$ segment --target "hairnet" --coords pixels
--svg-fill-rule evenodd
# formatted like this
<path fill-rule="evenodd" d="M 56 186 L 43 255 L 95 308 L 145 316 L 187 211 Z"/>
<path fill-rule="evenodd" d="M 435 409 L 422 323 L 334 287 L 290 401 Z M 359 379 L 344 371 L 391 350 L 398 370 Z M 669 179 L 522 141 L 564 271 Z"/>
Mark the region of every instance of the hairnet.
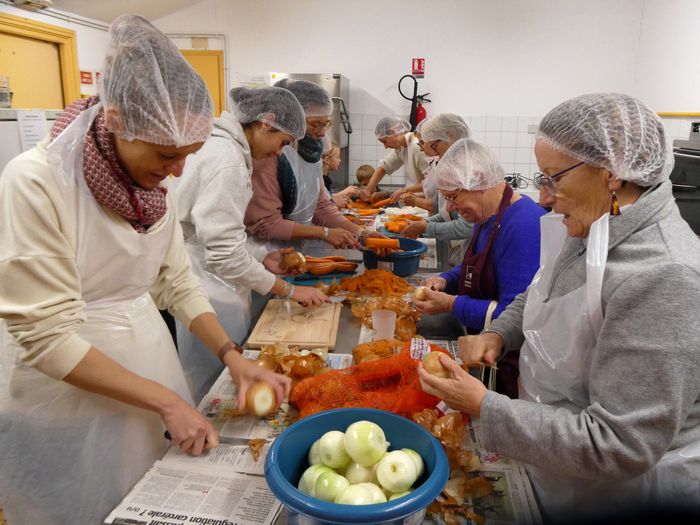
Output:
<path fill-rule="evenodd" d="M 405 120 L 398 117 L 389 116 L 380 119 L 375 128 L 375 136 L 379 139 L 407 133 L 411 130 L 411 125 Z"/>
<path fill-rule="evenodd" d="M 134 15 L 119 16 L 112 24 L 108 48 L 100 88 L 100 98 L 106 109 L 113 108 L 118 112 L 106 120 L 109 131 L 126 140 L 140 140 L 161 145 L 173 145 L 178 147 L 205 141 L 210 134 L 213 126 L 213 114 L 212 103 L 204 81 L 190 66 L 172 42 L 162 33 L 142 17 Z"/>
<path fill-rule="evenodd" d="M 303 80 L 296 80 L 284 78 L 275 83 L 275 87 L 285 88 L 292 92 L 299 101 L 305 112 L 306 117 L 326 117 L 332 115 L 333 111 L 333 103 L 327 91 L 318 85 L 312 82 Z"/>
<path fill-rule="evenodd" d="M 298 140 L 304 137 L 306 130 L 306 126 L 304 110 L 294 95 L 286 89 L 275 87 L 254 88 L 238 87 L 230 90 L 230 95 L 232 102 L 232 111 L 241 124 L 245 124 L 256 121 L 263 122 L 276 129 L 293 137 Z"/>
<path fill-rule="evenodd" d="M 332 151 L 334 146 L 332 141 L 328 135 L 324 135 L 322 139 L 321 138 L 323 145 L 323 155 L 327 155 L 328 154 Z"/>
<path fill-rule="evenodd" d="M 421 129 L 421 138 L 424 142 L 428 142 L 440 140 L 450 145 L 461 138 L 470 138 L 470 131 L 468 126 L 462 117 L 458 115 L 450 113 L 441 113 L 427 120 Z"/>
<path fill-rule="evenodd" d="M 492 150 L 488 147 L 468 138 L 458 140 L 452 144 L 434 169 L 438 188 L 448 192 L 460 189 L 471 191 L 485 190 L 493 187 L 503 181 L 505 173 Z"/>
<path fill-rule="evenodd" d="M 673 167 L 673 154 L 661 120 L 650 108 L 631 96 L 613 93 L 598 93 L 579 96 L 564 102 L 553 109 L 540 122 L 537 138 L 557 150 L 587 164 L 609 170 L 616 177 L 643 186 L 651 186 L 668 178 Z"/>

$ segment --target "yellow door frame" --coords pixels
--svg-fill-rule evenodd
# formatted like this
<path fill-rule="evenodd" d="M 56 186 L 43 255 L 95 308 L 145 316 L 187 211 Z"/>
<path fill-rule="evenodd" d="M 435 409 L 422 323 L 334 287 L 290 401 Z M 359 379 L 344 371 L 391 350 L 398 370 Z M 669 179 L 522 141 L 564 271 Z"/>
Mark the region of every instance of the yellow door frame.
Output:
<path fill-rule="evenodd" d="M 220 71 L 219 78 L 219 107 L 223 112 L 226 108 L 226 95 L 224 85 L 224 50 L 186 50 L 180 49 L 180 51 L 186 58 L 188 55 L 209 56 L 213 56 L 217 58 L 219 71 Z"/>
<path fill-rule="evenodd" d="M 41 22 L 4 13 L 0 13 L 0 32 L 47 42 L 54 43 L 58 46 L 64 107 L 68 105 L 80 97 L 80 89 L 79 70 L 77 50 L 77 40 L 75 31 Z"/>

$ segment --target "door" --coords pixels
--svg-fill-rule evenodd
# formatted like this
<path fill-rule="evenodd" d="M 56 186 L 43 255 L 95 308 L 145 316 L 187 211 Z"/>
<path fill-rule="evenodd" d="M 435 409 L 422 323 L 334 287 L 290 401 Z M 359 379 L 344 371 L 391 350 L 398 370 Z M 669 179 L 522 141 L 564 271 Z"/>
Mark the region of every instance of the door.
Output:
<path fill-rule="evenodd" d="M 222 111 L 226 108 L 226 95 L 224 85 L 224 62 L 223 51 L 219 50 L 180 50 L 185 58 L 192 66 L 198 74 L 202 77 L 206 84 L 213 102 L 215 116 L 219 116 Z"/>

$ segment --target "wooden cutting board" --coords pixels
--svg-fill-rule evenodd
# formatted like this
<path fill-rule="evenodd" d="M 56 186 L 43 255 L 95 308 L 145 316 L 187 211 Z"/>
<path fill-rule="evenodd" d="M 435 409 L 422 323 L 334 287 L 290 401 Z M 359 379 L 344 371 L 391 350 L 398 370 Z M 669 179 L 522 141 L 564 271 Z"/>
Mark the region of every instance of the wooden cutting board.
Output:
<path fill-rule="evenodd" d="M 290 300 L 290 312 L 288 313 L 283 299 L 270 299 L 245 345 L 249 348 L 255 348 L 280 342 L 305 348 L 327 347 L 331 349 L 335 349 L 340 312 L 343 304 L 337 303 L 332 303 L 310 308 L 305 308 Z"/>

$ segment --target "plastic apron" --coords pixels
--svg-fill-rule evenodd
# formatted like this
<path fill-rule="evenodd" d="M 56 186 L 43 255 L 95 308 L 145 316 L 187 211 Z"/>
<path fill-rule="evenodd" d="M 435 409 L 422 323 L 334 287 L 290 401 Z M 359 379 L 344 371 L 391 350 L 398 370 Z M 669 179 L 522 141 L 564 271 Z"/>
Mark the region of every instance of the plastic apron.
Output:
<path fill-rule="evenodd" d="M 541 254 L 540 267 L 530 286 L 523 316 L 523 332 L 526 340 L 521 349 L 519 391 L 521 399 L 547 404 L 578 414 L 590 404 L 588 388 L 590 369 L 589 358 L 596 344 L 603 322 L 601 292 L 608 251 L 608 213 L 596 220 L 590 228 L 586 253 L 586 284 L 561 297 L 547 299 L 556 260 L 566 240 L 566 228 L 561 215 L 547 214 L 541 218 Z M 553 517 L 570 515 L 575 511 L 598 512 L 618 511 L 626 505 L 643 506 L 669 502 L 693 505 L 696 510 L 700 502 L 700 443 L 695 443 L 681 449 L 666 453 L 655 467 L 641 476 L 628 481 L 605 482 L 559 475 L 553 470 L 528 465 L 527 470 L 545 512 Z"/>
<path fill-rule="evenodd" d="M 291 165 L 297 189 L 295 207 L 289 214 L 285 215 L 285 219 L 302 224 L 311 224 L 316 210 L 321 189 L 322 171 L 322 160 L 312 163 L 303 159 L 295 149 L 286 145 L 283 149 L 283 154 Z M 279 240 L 264 241 L 249 236 L 248 244 L 254 249 L 263 249 L 268 252 L 291 246 L 298 250 L 302 249 L 304 241 L 298 240 L 283 241 Z"/>
<path fill-rule="evenodd" d="M 242 343 L 249 331 L 252 322 L 253 312 L 251 288 L 228 283 L 205 269 L 205 248 L 194 240 L 185 240 L 185 246 L 190 258 L 193 272 L 199 277 L 210 302 L 229 337 L 237 343 Z M 195 402 L 198 404 L 214 383 L 224 368 L 220 360 L 209 351 L 206 346 L 189 331 L 190 330 L 177 320 L 177 345 L 181 363 Z"/>
<path fill-rule="evenodd" d="M 79 389 L 20 363 L 18 356 L 21 349 L 2 323 L 0 327 L 0 352 L 14 355 L 14 364 L 7 377 L 8 385 L 0 395 L 0 439 L 3 445 L 0 460 L 0 493 L 8 520 L 14 525 L 57 524 L 98 524 L 167 448 L 161 420 L 157 414 Z M 76 233 L 76 262 L 80 277 L 86 319 L 76 332 L 108 356 L 134 373 L 167 386 L 190 402 L 190 397 L 171 337 L 148 291 L 156 279 L 171 238 L 175 218 L 170 212 L 152 233 L 138 234 L 127 222 L 115 223 L 93 198 L 83 179 L 82 143 L 98 109 L 99 105 L 84 112 L 49 146 L 49 161 L 55 169 L 67 208 L 74 213 Z"/>

